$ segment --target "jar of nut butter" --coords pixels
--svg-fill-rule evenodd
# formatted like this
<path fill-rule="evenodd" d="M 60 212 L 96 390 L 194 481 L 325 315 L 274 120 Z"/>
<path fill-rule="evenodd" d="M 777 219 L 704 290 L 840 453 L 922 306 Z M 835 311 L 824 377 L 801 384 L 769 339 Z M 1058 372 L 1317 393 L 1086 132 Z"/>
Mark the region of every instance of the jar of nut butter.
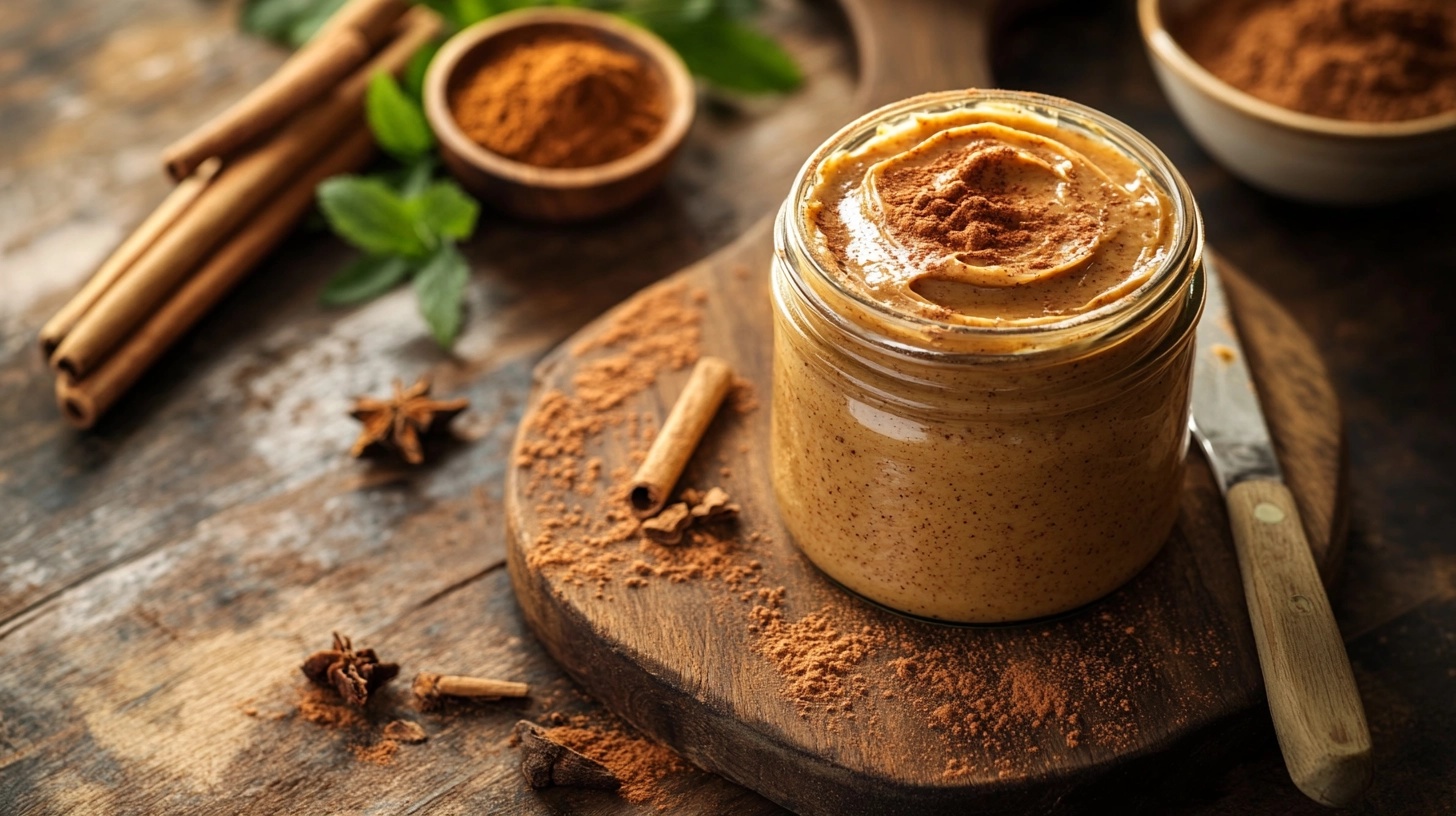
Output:
<path fill-rule="evenodd" d="M 1141 135 L 1102 113 L 1059 98 L 995 89 L 926 94 L 884 107 L 846 126 L 807 160 L 777 218 L 772 286 L 775 306 L 772 474 L 779 510 L 799 549 L 832 580 L 867 599 L 899 612 L 944 622 L 1003 623 L 1056 615 L 1087 604 L 1127 582 L 1156 555 L 1177 519 L 1187 447 L 1193 330 L 1202 306 L 1202 224 L 1189 188 L 1164 155 Z"/>

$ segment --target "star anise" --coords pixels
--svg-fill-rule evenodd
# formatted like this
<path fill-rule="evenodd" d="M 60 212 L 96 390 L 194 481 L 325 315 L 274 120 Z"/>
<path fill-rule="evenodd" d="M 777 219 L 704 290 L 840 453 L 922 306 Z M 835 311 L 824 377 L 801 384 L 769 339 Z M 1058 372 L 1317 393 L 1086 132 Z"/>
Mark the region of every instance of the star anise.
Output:
<path fill-rule="evenodd" d="M 333 648 L 315 653 L 309 657 L 301 667 L 304 674 L 313 682 L 321 686 L 334 688 L 345 701 L 358 707 L 363 707 L 371 695 L 399 673 L 398 664 L 380 662 L 373 649 L 354 650 L 350 639 L 335 632 L 333 636 Z"/>
<path fill-rule="evenodd" d="M 357 457 L 382 450 L 396 453 L 409 464 L 420 464 L 425 460 L 420 438 L 444 429 L 451 420 L 469 405 L 468 399 L 435 400 L 429 397 L 431 385 L 427 377 L 422 379 L 406 390 L 397 379 L 394 384 L 394 396 L 390 399 L 359 397 L 351 413 L 353 417 L 363 423 L 363 428 L 351 450 L 351 455 Z"/>

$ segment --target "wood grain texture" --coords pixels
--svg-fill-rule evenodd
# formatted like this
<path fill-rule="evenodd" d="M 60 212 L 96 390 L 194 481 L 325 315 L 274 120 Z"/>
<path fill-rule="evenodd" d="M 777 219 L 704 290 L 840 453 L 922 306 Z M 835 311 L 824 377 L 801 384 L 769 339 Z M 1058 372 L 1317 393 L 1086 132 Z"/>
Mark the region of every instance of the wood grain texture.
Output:
<path fill-rule="evenodd" d="M 565 230 L 486 217 L 470 246 L 469 322 L 453 356 L 430 341 L 408 287 L 357 309 L 319 308 L 318 291 L 352 253 L 323 233 L 301 233 L 261 266 L 138 384 L 93 433 L 72 433 L 49 401 L 50 380 L 32 342 L 35 331 L 166 189 L 155 158 L 168 141 L 257 85 L 284 54 L 236 30 L 235 6 L 152 0 L 104 4 L 23 1 L 0 9 L 0 106 L 0 179 L 0 412 L 8 431 L 0 445 L 0 812 L 25 814 L 270 813 L 653 813 L 606 792 L 529 791 L 508 742 L 515 720 L 557 713 L 606 716 L 600 705 L 582 695 L 525 630 L 505 576 L 501 496 L 504 463 L 534 364 L 545 351 L 628 294 L 728 242 L 773 206 L 798 163 L 824 136 L 821 117 L 844 118 L 853 88 L 850 48 L 834 17 L 793 2 L 769 9 L 764 22 L 805 65 L 809 82 L 793 97 L 743 106 L 725 101 L 703 111 L 664 188 L 627 216 Z M 330 731 L 299 718 L 302 657 L 326 644 L 333 628 L 416 670 L 526 681 L 532 698 L 439 715 L 415 712 L 399 679 L 369 729 Z M 442 395 L 471 397 L 473 409 L 455 423 L 463 440 L 426 469 L 372 467 L 346 456 L 358 425 L 347 416 L 352 398 L 427 373 Z M 665 780 L 687 812 L 777 814 L 783 811 L 748 791 L 695 769 Z M 391 767 L 362 763 L 353 754 L 393 715 L 420 721 L 431 739 L 403 748 Z M 79 120 L 54 114 L 62 103 L 87 113 Z"/>
<path fill-rule="evenodd" d="M 1196 770 L 1203 754 L 1222 750 L 1227 730 L 1263 696 L 1223 499 L 1201 459 L 1191 463 L 1176 534 L 1150 566 L 1123 589 L 1080 613 L 1049 623 L 1003 628 L 959 629 L 917 623 L 861 603 L 829 583 L 798 554 L 776 516 L 769 479 L 768 410 L 719 418 L 681 482 L 701 489 L 721 482 L 743 507 L 744 528 L 732 557 L 761 563 L 760 585 L 785 589 L 785 621 L 824 620 L 835 633 L 873 631 L 886 640 L 855 665 L 852 683 L 871 692 L 808 705 L 788 692 L 790 681 L 765 654 L 751 603 L 741 603 L 741 587 L 711 581 L 659 582 L 631 589 L 626 569 L 602 587 L 553 566 L 533 567 L 530 553 L 555 522 L 556 512 L 519 467 L 508 470 L 509 565 L 522 613 L 549 653 L 586 689 L 620 715 L 697 763 L 802 814 L 1021 812 L 1093 801 L 1128 767 L 1157 767 L 1171 779 Z M 547 441 L 534 417 L 544 393 L 572 393 L 577 374 L 602 355 L 588 352 L 637 301 L 681 289 L 683 300 L 704 299 L 702 353 L 725 358 L 765 396 L 771 388 L 770 239 L 757 229 L 735 245 L 636 296 L 579 333 L 543 362 L 515 444 L 518 454 Z M 1249 360 L 1262 393 L 1300 392 L 1265 401 L 1284 464 L 1303 473 L 1310 537 L 1327 558 L 1338 494 L 1339 422 L 1335 404 L 1307 399 L 1330 394 L 1319 359 L 1294 323 L 1266 296 L 1230 268 L 1227 287 L 1246 342 L 1262 352 Z M 1058 699 L 1057 713 L 1013 722 L 1028 733 L 1026 744 L 946 727 L 944 711 L 974 718 L 977 707 L 1014 712 L 1021 680 L 1048 686 L 1041 694 Z M 688 374 L 665 371 L 656 385 L 627 400 L 626 414 L 652 416 L 659 427 Z M 629 465 L 640 443 L 630 432 L 610 429 L 588 438 L 586 456 L 601 458 L 603 475 Z M 1001 680 L 990 689 L 950 690 L 904 674 L 905 660 L 945 672 L 984 672 Z M 571 501 L 590 518 L 603 518 L 622 501 L 605 476 Z M 629 561 L 671 565 L 673 556 L 640 554 L 634 538 L 617 545 Z M 1119 687 L 1111 697 L 1099 691 L 1099 678 L 1066 667 L 1095 667 Z M 835 711 L 851 702 L 852 719 Z"/>
<path fill-rule="evenodd" d="M 350 253 L 322 234 L 300 234 L 269 260 L 155 369 L 95 433 L 74 434 L 58 419 L 32 339 L 36 330 L 168 188 L 154 164 L 164 144 L 240 97 L 272 72 L 283 52 L 235 31 L 236 4 L 167 0 L 9 0 L 0 10 L 0 296 L 0 629 L 0 811 L 24 813 L 565 813 L 602 816 L 656 812 L 602 792 L 525 791 L 506 740 L 517 716 L 601 711 L 547 657 L 524 626 L 504 571 L 503 463 L 538 357 L 629 293 L 722 246 L 779 203 L 804 154 L 855 112 L 852 56 L 836 19 L 787 2 L 768 2 L 769 24 L 799 57 L 811 82 L 783 103 L 707 104 L 664 189 L 628 216 L 565 231 L 490 218 L 465 250 L 472 263 L 469 326 L 455 357 L 442 357 L 425 337 L 408 291 L 356 310 L 320 311 L 316 293 Z M 1456 381 L 1431 375 L 1450 367 L 1456 343 L 1456 263 L 1442 201 L 1355 212 L 1289 205 L 1250 190 L 1212 163 L 1178 125 L 1151 76 L 1127 5 L 1056 2 L 994 38 L 1000 84 L 1068 96 L 1115 115 L 1152 137 L 1194 185 L 1213 243 L 1261 285 L 1241 309 L 1273 308 L 1272 292 L 1323 353 L 1346 412 L 1354 518 L 1335 605 L 1369 712 L 1379 776 L 1357 815 L 1418 816 L 1456 811 L 1456 694 L 1456 564 L 1448 532 L 1455 527 Z M 362 734 L 333 735 L 297 719 L 250 718 L 233 704 L 249 700 L 265 715 L 290 713 L 298 659 L 325 643 L 335 626 L 415 668 L 527 679 L 541 696 L 523 707 L 422 720 L 431 741 L 403 749 L 392 768 L 357 763 L 349 748 Z M 1089 794 L 1034 809 L 1208 816 L 1327 815 L 1291 785 L 1265 714 L 1256 709 L 1182 762 L 1197 773 L 1133 765 Z M 424 471 L 376 471 L 343 458 L 356 427 L 345 418 L 350 397 L 429 370 L 445 394 L 468 394 L 477 406 L 460 425 L 470 441 Z M 706 773 L 670 777 L 678 814 L 782 815 L 774 804 Z"/>
<path fill-rule="evenodd" d="M 1303 530 L 1292 492 L 1277 480 L 1251 480 L 1232 485 L 1227 494 L 1232 531 L 1273 724 L 1294 783 L 1314 800 L 1337 808 L 1353 804 L 1368 788 L 1372 778 L 1370 733 L 1342 639 Z"/>

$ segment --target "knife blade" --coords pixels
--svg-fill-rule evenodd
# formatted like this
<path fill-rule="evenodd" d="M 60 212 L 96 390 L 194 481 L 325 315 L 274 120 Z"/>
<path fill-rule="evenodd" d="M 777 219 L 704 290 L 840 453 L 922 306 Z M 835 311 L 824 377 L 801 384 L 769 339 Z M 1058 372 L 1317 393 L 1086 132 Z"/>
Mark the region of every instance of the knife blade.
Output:
<path fill-rule="evenodd" d="M 1308 543 L 1294 498 L 1284 481 L 1270 433 L 1212 254 L 1205 254 L 1206 305 L 1196 332 L 1190 426 L 1226 498 L 1239 567 L 1274 727 L 1291 778 L 1302 792 L 1325 805 L 1345 806 L 1359 798 L 1370 784 L 1372 772 L 1369 729 L 1348 657 Z"/>
<path fill-rule="evenodd" d="M 1282 480 L 1282 475 L 1259 400 L 1213 259 L 1206 256 L 1204 265 L 1206 298 L 1203 315 L 1197 327 L 1192 396 L 1192 421 L 1194 433 L 1224 493 L 1239 481 L 1262 478 Z"/>

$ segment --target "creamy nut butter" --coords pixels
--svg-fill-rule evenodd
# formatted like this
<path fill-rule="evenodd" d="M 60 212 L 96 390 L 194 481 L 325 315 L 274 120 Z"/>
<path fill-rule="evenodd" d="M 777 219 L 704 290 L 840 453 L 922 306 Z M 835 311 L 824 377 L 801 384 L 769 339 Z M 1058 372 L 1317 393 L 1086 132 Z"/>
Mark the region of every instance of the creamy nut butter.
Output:
<path fill-rule="evenodd" d="M 871 600 L 909 614 L 950 622 L 989 623 L 1030 619 L 1076 609 L 1125 583 L 1157 553 L 1176 519 L 1186 450 L 1193 327 L 1201 307 L 1202 224 L 1185 183 L 1158 149 L 1121 123 L 1075 103 L 1040 95 L 1000 91 L 959 91 L 916 97 L 868 114 L 829 140 L 805 165 L 776 223 L 772 476 L 781 514 L 800 549 L 833 580 Z"/>

